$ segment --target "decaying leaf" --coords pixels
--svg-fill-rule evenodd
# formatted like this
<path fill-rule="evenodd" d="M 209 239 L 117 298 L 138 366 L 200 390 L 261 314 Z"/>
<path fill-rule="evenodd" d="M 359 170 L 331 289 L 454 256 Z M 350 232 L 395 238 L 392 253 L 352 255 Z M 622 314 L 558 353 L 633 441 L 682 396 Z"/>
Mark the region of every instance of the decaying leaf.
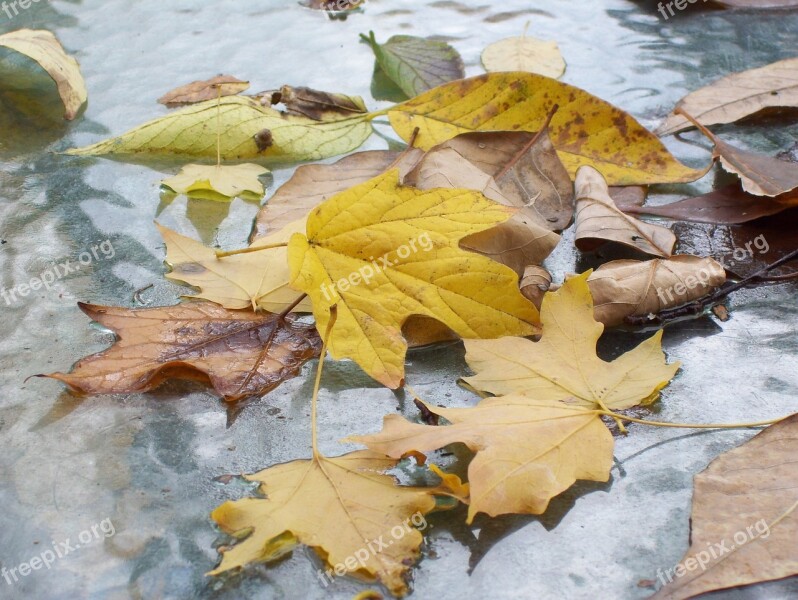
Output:
<path fill-rule="evenodd" d="M 251 200 L 260 200 L 265 193 L 264 187 L 259 178 L 270 171 L 260 165 L 246 164 L 226 166 L 222 165 L 201 165 L 193 164 L 184 166 L 176 176 L 163 180 L 162 184 L 177 193 L 214 200 L 229 200 L 238 196 Z"/>
<path fill-rule="evenodd" d="M 740 224 L 763 217 L 776 214 L 798 204 L 798 192 L 794 191 L 772 198 L 752 195 L 744 191 L 738 182 L 720 189 L 698 196 L 659 206 L 650 206 L 618 205 L 626 213 L 656 216 L 674 220 L 718 224 Z"/>
<path fill-rule="evenodd" d="M 476 166 L 451 147 L 439 147 L 428 152 L 405 178 L 404 183 L 422 190 L 430 190 L 440 188 L 477 190 L 486 197 L 503 205 L 521 209 L 508 220 L 490 229 L 468 236 L 461 241 L 460 246 L 465 249 L 477 252 L 511 268 L 521 275 L 528 264 L 540 264 L 549 255 L 559 242 L 560 236 L 539 225 L 530 213 L 537 216 L 533 209 L 527 207 L 525 203 L 519 205 L 504 196 L 494 179 Z"/>
<path fill-rule="evenodd" d="M 770 108 L 777 107 L 798 107 L 798 57 L 779 61 L 766 66 L 729 75 L 707 86 L 689 94 L 677 103 L 677 107 L 685 111 L 705 126 L 717 124 L 732 123 Z M 656 131 L 657 135 L 664 136 L 688 129 L 693 126 L 688 119 L 673 111 Z"/>
<path fill-rule="evenodd" d="M 739 176 L 744 190 L 754 195 L 773 197 L 785 194 L 798 188 L 798 165 L 790 161 L 741 150 L 727 143 L 720 139 L 688 113 L 680 112 L 691 122 L 714 144 L 713 157 L 720 160 L 721 164 L 725 170 Z"/>
<path fill-rule="evenodd" d="M 793 415 L 761 432 L 745 444 L 720 456 L 711 463 L 707 469 L 695 477 L 691 520 L 690 547 L 680 564 L 663 572 L 659 579 L 666 584 L 652 599 L 661 600 L 682 600 L 713 591 L 784 578 L 798 574 L 798 546 L 795 542 L 798 534 L 798 463 L 795 459 L 798 449 L 798 415 Z"/>
<path fill-rule="evenodd" d="M 371 134 L 372 128 L 365 115 L 331 121 L 320 122 L 306 117 L 281 113 L 250 98 L 232 96 L 222 99 L 198 103 L 149 122 L 119 136 L 82 148 L 69 150 L 67 154 L 84 156 L 152 154 L 161 155 L 177 155 L 216 158 L 218 140 L 221 159 L 228 160 L 262 158 L 276 163 L 320 159 L 350 151 L 361 145 Z"/>
<path fill-rule="evenodd" d="M 243 539 L 223 552 L 221 564 L 209 574 L 215 575 L 250 564 L 277 559 L 299 543 L 310 546 L 329 567 L 325 576 L 331 581 L 335 575 L 350 575 L 370 581 L 379 580 L 395 595 L 404 595 L 408 590 L 404 576 L 420 554 L 419 547 L 423 538 L 417 527 L 425 524 L 424 516 L 435 508 L 434 489 L 398 486 L 394 477 L 383 473 L 395 466 L 397 461 L 371 451 L 361 451 L 334 458 L 318 456 L 310 460 L 301 460 L 274 466 L 246 478 L 260 484 L 259 489 L 267 498 L 248 498 L 227 502 L 214 510 L 211 517 L 224 530 Z"/>
<path fill-rule="evenodd" d="M 457 247 L 462 238 L 507 220 L 511 212 L 474 191 L 438 189 L 426 192 L 399 185 L 396 168 L 328 199 L 309 214 L 306 236 L 295 234 L 288 245 L 292 286 L 310 295 L 319 332 L 326 330 L 332 306 L 337 305 L 338 316 L 328 342 L 333 358 L 353 358 L 370 376 L 395 389 L 403 382 L 406 345 L 400 327 L 411 314 L 436 318 L 464 338 L 531 334 L 536 331 L 537 311 L 518 291 L 518 277 L 511 269 Z"/>
<path fill-rule="evenodd" d="M 547 270 L 541 266 L 535 265 L 531 265 L 526 268 L 520 283 L 520 289 L 523 295 L 539 308 L 546 292 L 551 288 L 552 282 L 551 274 Z"/>
<path fill-rule="evenodd" d="M 587 280 L 594 302 L 596 320 L 609 327 L 621 324 L 627 316 L 640 316 L 651 314 L 695 300 L 709 294 L 726 281 L 725 269 L 713 259 L 687 255 L 678 255 L 665 259 L 655 259 L 647 261 L 619 260 L 606 263 L 594 271 Z"/>
<path fill-rule="evenodd" d="M 258 213 L 252 235 L 252 239 L 258 239 L 273 231 L 278 230 L 299 219 L 304 219 L 311 210 L 330 197 L 377 176 L 393 165 L 400 170 L 400 177 L 404 177 L 408 170 L 418 159 L 422 152 L 418 150 L 407 154 L 387 151 L 371 151 L 355 153 L 331 164 L 318 164 L 299 166 L 290 179 L 278 189 Z"/>
<path fill-rule="evenodd" d="M 445 409 L 428 405 L 427 410 L 450 421 L 450 426 L 430 426 L 411 423 L 398 415 L 389 415 L 384 418 L 383 430 L 379 434 L 352 437 L 346 440 L 364 444 L 373 450 L 398 458 L 411 451 L 429 452 L 453 443 L 463 443 L 476 453 L 468 468 L 470 495 L 467 523 L 471 523 L 478 512 L 494 516 L 505 514 L 542 514 L 553 497 L 570 487 L 578 479 L 607 482 L 612 464 L 614 442 L 611 434 L 596 412 L 562 402 L 540 401 L 519 394 L 482 400 L 475 408 Z"/>
<path fill-rule="evenodd" d="M 318 121 L 326 121 L 355 116 L 367 113 L 368 111 L 362 98 L 358 96 L 349 96 L 342 94 L 337 94 L 320 91 L 305 87 L 294 87 L 285 85 L 277 92 L 271 95 L 270 101 L 272 105 L 283 104 L 288 113 L 303 116 Z"/>
<path fill-rule="evenodd" d="M 725 268 L 713 259 L 687 255 L 679 255 L 664 259 L 655 259 L 647 261 L 617 260 L 603 264 L 588 277 L 588 285 L 594 301 L 594 319 L 608 327 L 622 324 L 626 317 L 648 315 L 698 299 L 712 292 L 726 281 Z M 552 283 L 551 275 L 542 267 L 533 265 L 527 268 L 520 285 L 522 294 L 540 308 L 545 292 L 559 289 L 558 285 Z"/>
<path fill-rule="evenodd" d="M 274 313 L 281 313 L 298 298 L 299 294 L 289 286 L 289 273 L 286 247 L 277 247 L 261 251 L 218 258 L 215 250 L 198 242 L 159 225 L 159 229 L 167 248 L 166 262 L 173 268 L 165 277 L 200 288 L 199 293 L 188 297 L 209 300 L 229 309 L 259 309 Z M 254 246 L 287 243 L 293 234 L 305 230 L 306 219 L 301 219 L 262 239 Z M 298 311 L 310 311 L 310 303 L 306 299 L 297 307 Z"/>
<path fill-rule="evenodd" d="M 556 42 L 537 39 L 523 35 L 524 36 L 507 38 L 486 47 L 481 56 L 482 64 L 488 72 L 516 71 L 533 73 L 557 79 L 562 76 L 566 68 L 566 64 Z"/>
<path fill-rule="evenodd" d="M 159 103 L 172 107 L 196 103 L 228 96 L 236 95 L 245 91 L 249 88 L 249 82 L 240 80 L 230 75 L 219 75 L 208 80 L 192 82 L 169 91 L 158 100 Z"/>
<path fill-rule="evenodd" d="M 578 479 L 607 482 L 612 464 L 613 437 L 600 419 L 599 410 L 629 408 L 643 402 L 651 402 L 673 376 L 679 364 L 666 365 L 660 347 L 661 332 L 613 362 L 605 362 L 596 357 L 596 343 L 604 327 L 593 320 L 593 307 L 586 274 L 568 279 L 560 290 L 545 295 L 541 312 L 543 335 L 540 342 L 508 337 L 497 340 L 466 340 L 467 362 L 477 375 L 465 380 L 477 389 L 503 396 L 482 400 L 475 408 L 445 409 L 424 405 L 427 411 L 446 418 L 452 425 L 435 427 L 413 424 L 396 415 L 386 416 L 382 433 L 346 440 L 365 444 L 372 450 L 398 457 L 412 451 L 428 452 L 459 441 L 477 453 L 467 469 L 470 490 L 468 523 L 480 512 L 493 516 L 510 513 L 542 514 L 553 497 L 570 487 Z"/>
<path fill-rule="evenodd" d="M 606 181 L 598 171 L 588 166 L 583 166 L 578 171 L 575 184 L 576 199 L 576 227 L 575 244 L 581 251 L 589 251 L 608 241 L 620 243 L 651 255 L 665 257 L 671 256 L 677 237 L 667 228 L 643 222 L 627 215 L 618 209 L 610 195 Z"/>
<path fill-rule="evenodd" d="M 378 44 L 373 31 L 367 36 L 361 34 L 361 39 L 370 45 L 375 55 L 377 63 L 384 73 L 410 98 L 445 83 L 463 78 L 465 74 L 462 60 L 458 52 L 447 43 L 413 36 L 401 35 L 392 36 L 385 44 Z"/>
<path fill-rule="evenodd" d="M 0 46 L 19 52 L 37 62 L 50 76 L 55 82 L 60 96 L 66 109 L 65 116 L 66 120 L 73 120 L 87 100 L 88 96 L 86 86 L 77 61 L 66 53 L 54 34 L 45 30 L 20 29 L 0 36 Z"/>
<path fill-rule="evenodd" d="M 529 73 L 512 72 L 489 74 L 446 84 L 388 110 L 388 116 L 393 127 L 404 140 L 410 140 L 416 127 L 420 128 L 416 146 L 426 150 L 467 131 L 540 131 L 554 105 L 561 107 L 551 121 L 550 133 L 552 142 L 568 172 L 573 176 L 580 165 L 591 165 L 598 169 L 612 185 L 628 185 L 692 181 L 702 176 L 707 169 L 692 169 L 678 162 L 656 137 L 626 113 L 580 89 L 546 77 Z"/>
<path fill-rule="evenodd" d="M 461 134 L 433 148 L 429 154 L 450 148 L 493 178 L 503 198 L 509 201 L 508 205 L 523 209 L 519 212 L 544 228 L 554 231 L 561 231 L 567 228 L 571 221 L 574 209 L 574 192 L 571 180 L 551 142 L 547 126 L 535 134 L 527 132 L 477 132 Z"/>
<path fill-rule="evenodd" d="M 466 361 L 476 375 L 464 379 L 474 388 L 496 395 L 519 394 L 540 402 L 563 402 L 572 407 L 626 409 L 641 404 L 649 404 L 657 399 L 659 392 L 671 379 L 679 368 L 680 363 L 666 364 L 660 344 L 662 331 L 658 332 L 637 347 L 611 362 L 605 362 L 596 355 L 596 344 L 605 327 L 595 320 L 593 300 L 587 282 L 590 272 L 567 279 L 560 289 L 546 294 L 541 309 L 542 337 L 538 343 L 523 338 L 507 337 L 495 340 L 466 340 Z"/>
<path fill-rule="evenodd" d="M 277 315 L 228 310 L 211 303 L 191 302 L 171 307 L 140 309 L 79 304 L 80 308 L 92 319 L 117 333 L 118 339 L 110 349 L 83 359 L 77 363 L 69 374 L 56 373 L 45 376 L 60 380 L 77 393 L 91 395 L 141 392 L 153 389 L 169 378 L 192 379 L 209 382 L 228 402 L 267 393 L 285 380 L 297 375 L 302 364 L 318 355 L 321 344 L 317 333 L 313 328 L 282 319 Z"/>

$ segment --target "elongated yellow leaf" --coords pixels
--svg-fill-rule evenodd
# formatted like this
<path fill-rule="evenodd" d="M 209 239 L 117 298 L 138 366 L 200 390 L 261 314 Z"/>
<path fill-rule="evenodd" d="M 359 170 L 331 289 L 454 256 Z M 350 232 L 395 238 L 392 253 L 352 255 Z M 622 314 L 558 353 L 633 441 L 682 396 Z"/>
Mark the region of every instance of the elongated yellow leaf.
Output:
<path fill-rule="evenodd" d="M 589 165 L 599 170 L 611 185 L 627 185 L 692 181 L 702 176 L 707 169 L 691 169 L 675 159 L 657 138 L 628 114 L 583 90 L 540 75 L 517 72 L 488 74 L 443 85 L 390 109 L 388 113 L 392 126 L 403 139 L 409 140 L 415 128 L 419 129 L 416 145 L 425 150 L 467 131 L 511 130 L 536 131 L 542 127 L 554 104 L 560 107 L 550 125 L 551 139 L 563 163 L 573 178 L 579 166 Z"/>
<path fill-rule="evenodd" d="M 496 340 L 466 340 L 467 362 L 476 375 L 464 379 L 474 388 L 498 395 L 520 394 L 539 401 L 568 401 L 591 408 L 626 409 L 636 405 L 653 402 L 662 388 L 667 385 L 679 368 L 680 363 L 666 364 L 660 344 L 662 332 L 658 332 L 631 351 L 609 363 L 596 356 L 596 344 L 605 327 L 595 320 L 593 301 L 587 281 L 591 271 L 568 279 L 558 291 L 545 294 L 541 309 L 543 335 L 539 343 L 522 338 L 504 338 Z"/>
<path fill-rule="evenodd" d="M 261 492 L 267 495 L 266 499 L 248 498 L 223 504 L 210 515 L 224 530 L 232 534 L 248 532 L 242 541 L 224 551 L 221 564 L 209 574 L 215 575 L 250 564 L 277 558 L 292 548 L 298 541 L 314 549 L 331 568 L 320 576 L 331 581 L 335 575 L 347 574 L 371 581 L 378 579 L 395 595 L 405 595 L 408 586 L 403 576 L 418 557 L 422 536 L 417 527 L 426 526 L 424 516 L 435 508 L 434 489 L 397 486 L 394 478 L 383 472 L 396 466 L 396 461 L 369 451 L 361 451 L 334 458 L 320 457 L 277 465 L 246 478 L 260 483 Z"/>
<path fill-rule="evenodd" d="M 87 147 L 70 150 L 68 154 L 90 156 L 113 154 L 166 154 L 216 158 L 218 135 L 221 158 L 227 160 L 261 158 L 277 163 L 320 159 L 350 151 L 361 145 L 371 134 L 372 128 L 365 115 L 331 121 L 318 121 L 302 116 L 284 114 L 248 98 L 233 96 L 199 103 L 146 123 L 122 135 Z"/>
<path fill-rule="evenodd" d="M 280 247 L 217 259 L 216 251 L 198 242 L 159 225 L 159 230 L 167 246 L 166 262 L 173 268 L 165 277 L 200 288 L 200 292 L 190 297 L 206 299 L 230 309 L 260 309 L 279 314 L 300 295 L 288 285 L 289 273 L 286 247 Z M 286 243 L 294 233 L 305 230 L 305 220 L 301 219 L 260 240 L 259 244 L 266 245 Z M 303 302 L 297 309 L 310 311 L 310 302 Z"/>
<path fill-rule="evenodd" d="M 69 120 L 74 119 L 88 97 L 86 86 L 77 61 L 66 53 L 54 34 L 45 30 L 20 29 L 0 36 L 0 45 L 16 51 L 29 57 L 38 63 L 50 75 L 57 85 L 58 91 L 66 109 L 65 118 Z"/>
<path fill-rule="evenodd" d="M 407 346 L 401 332 L 402 325 L 412 314 L 438 319 L 462 337 L 471 338 L 534 334 L 538 317 L 537 309 L 518 291 L 518 276 L 509 268 L 457 247 L 462 238 L 507 220 L 513 211 L 489 200 L 477 191 L 453 189 L 420 190 L 399 185 L 398 170 L 394 169 L 336 195 L 313 210 L 308 218 L 307 235 L 293 235 L 288 246 L 292 286 L 310 295 L 319 332 L 325 332 L 333 304 L 338 306 L 338 316 L 329 341 L 332 357 L 353 359 L 371 376 L 392 389 L 401 386 L 404 375 L 404 358 Z"/>

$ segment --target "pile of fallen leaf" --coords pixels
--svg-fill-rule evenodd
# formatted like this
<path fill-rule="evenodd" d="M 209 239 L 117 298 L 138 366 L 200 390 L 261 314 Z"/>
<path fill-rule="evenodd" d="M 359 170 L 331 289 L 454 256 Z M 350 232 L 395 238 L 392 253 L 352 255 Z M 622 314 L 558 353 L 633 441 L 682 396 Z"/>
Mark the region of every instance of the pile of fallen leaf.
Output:
<path fill-rule="evenodd" d="M 316 446 L 314 393 L 312 458 L 270 467 L 249 477 L 265 496 L 224 503 L 211 517 L 238 542 L 225 548 L 215 574 L 280 557 L 301 542 L 312 547 L 334 572 L 382 582 L 396 596 L 408 592 L 407 577 L 424 537 L 415 529 L 389 547 L 363 553 L 363 546 L 413 516 L 467 504 L 468 517 L 544 513 L 551 499 L 580 480 L 608 481 L 613 458 L 612 425 L 625 433 L 624 422 L 656 423 L 629 416 L 628 409 L 653 404 L 680 366 L 667 363 L 660 345 L 661 331 L 611 363 L 598 358 L 595 345 L 607 325 L 660 322 L 662 314 L 702 313 L 726 292 L 717 292 L 731 274 L 712 257 L 674 253 L 679 241 L 671 228 L 639 220 L 633 213 L 717 224 L 743 223 L 798 205 L 798 165 L 737 148 L 718 138 L 707 127 L 757 115 L 767 108 L 798 106 L 798 58 L 729 76 L 684 98 L 656 133 L 666 136 L 696 126 L 715 147 L 704 168 L 687 167 L 633 117 L 589 93 L 557 80 L 566 67 L 556 44 L 524 36 L 495 43 L 482 55 L 487 74 L 466 79 L 458 51 L 445 42 L 398 35 L 381 44 L 373 33 L 362 37 L 376 55 L 375 78 L 391 84 L 397 105 L 370 113 L 362 98 L 290 86 L 245 97 L 249 83 L 227 75 L 192 83 L 166 94 L 159 102 L 179 109 L 114 138 L 68 152 L 80 156 L 176 155 L 216 162 L 189 165 L 162 183 L 170 192 L 219 200 L 264 197 L 263 164 L 287 164 L 349 154 L 334 164 L 301 165 L 259 211 L 248 248 L 221 252 L 161 226 L 171 278 L 196 288 L 193 297 L 177 306 L 142 309 L 81 305 L 86 315 L 118 333 L 115 346 L 78 362 L 70 373 L 50 374 L 81 394 L 146 392 L 169 378 L 202 379 L 230 402 L 264 395 L 321 354 L 316 392 L 325 356 L 353 361 L 378 382 L 393 389 L 404 386 L 407 348 L 463 338 L 472 375 L 463 381 L 484 398 L 475 406 L 443 409 L 417 399 L 425 423 L 387 414 L 382 433 L 349 438 L 369 448 L 334 458 L 322 457 Z M 761 518 L 773 528 L 692 576 L 675 579 L 657 597 L 684 598 L 709 590 L 788 576 L 798 572 L 794 544 L 798 473 L 787 455 L 796 451 L 795 417 L 768 428 L 745 446 L 717 460 L 696 482 L 691 554 Z M 664 206 L 643 206 L 648 185 L 696 181 L 717 162 L 740 179 L 738 184 Z M 583 274 L 548 273 L 543 262 L 561 242 L 587 254 L 613 244 L 637 257 L 611 261 Z M 472 450 L 467 482 L 427 461 L 426 453 L 460 442 Z M 86 99 L 79 69 L 60 49 L 72 73 L 52 69 L 71 119 Z M 435 487 L 405 487 L 385 473 L 409 457 L 441 478 Z M 407 144 L 405 150 L 356 152 L 382 116 Z M 51 34 L 24 31 L 0 37 L 0 43 L 36 57 L 22 45 L 57 46 Z M 789 256 L 754 275 L 761 284 Z M 733 491 L 736 500 L 706 500 Z M 741 474 L 735 463 L 759 465 Z M 761 496 L 747 493 L 752 488 L 773 490 Z"/>

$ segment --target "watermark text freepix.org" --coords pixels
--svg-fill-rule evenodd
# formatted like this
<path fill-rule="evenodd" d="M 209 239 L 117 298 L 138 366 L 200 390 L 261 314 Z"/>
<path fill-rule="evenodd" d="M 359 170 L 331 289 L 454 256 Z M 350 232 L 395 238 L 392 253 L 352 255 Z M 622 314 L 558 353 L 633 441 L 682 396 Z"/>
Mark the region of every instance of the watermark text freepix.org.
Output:
<path fill-rule="evenodd" d="M 423 531 L 427 528 L 428 524 L 423 514 L 416 512 L 403 522 L 391 528 L 389 535 L 382 535 L 370 541 L 364 540 L 365 545 L 353 554 L 331 568 L 326 570 L 319 569 L 316 574 L 326 588 L 331 582 L 333 574 L 340 576 L 358 569 L 358 565 L 362 568 L 366 567 L 368 560 L 386 550 L 396 542 L 402 539 L 407 534 L 415 530 Z"/>
<path fill-rule="evenodd" d="M 45 567 L 49 570 L 55 561 L 65 557 L 73 552 L 98 540 L 111 537 L 116 533 L 115 528 L 109 517 L 78 534 L 76 543 L 70 538 L 60 542 L 52 541 L 52 549 L 46 549 L 28 560 L 8 569 L 4 567 L 0 568 L 0 573 L 9 586 L 20 581 L 20 577 L 25 577 L 35 570 L 39 570 Z"/>
<path fill-rule="evenodd" d="M 732 536 L 734 544 L 729 544 L 729 540 L 722 540 L 718 543 L 707 543 L 707 548 L 698 552 L 673 568 L 662 571 L 662 569 L 657 570 L 658 577 L 663 585 L 683 576 L 699 568 L 704 571 L 711 562 L 719 560 L 723 556 L 748 543 L 758 538 L 767 539 L 770 534 L 770 527 L 764 518 L 743 530 L 738 531 Z"/>
<path fill-rule="evenodd" d="M 0 4 L 0 8 L 7 16 L 9 20 L 19 15 L 20 10 L 26 10 L 34 4 L 38 3 L 43 0 L 13 0 L 11 1 L 5 1 Z"/>
<path fill-rule="evenodd" d="M 706 286 L 712 278 L 712 273 L 707 269 L 701 269 L 696 274 L 685 277 L 684 281 L 664 289 L 658 287 L 656 291 L 657 295 L 661 302 L 665 303 L 674 301 L 674 292 L 677 298 L 682 296 L 688 290 L 692 290 L 699 286 Z M 732 254 L 733 261 L 728 264 L 731 268 L 737 263 L 743 262 L 754 256 L 753 248 L 756 248 L 760 254 L 766 254 L 771 249 L 764 235 L 761 234 L 745 244 L 745 246 L 735 248 Z M 727 265 L 720 263 L 725 269 Z"/>
<path fill-rule="evenodd" d="M 339 297 L 338 291 L 344 292 L 363 283 L 368 285 L 372 278 L 386 269 L 396 265 L 398 261 L 392 260 L 391 253 L 378 258 L 370 257 L 370 263 L 351 273 L 347 278 L 343 278 L 329 285 L 322 283 L 321 290 L 327 300 L 331 301 Z M 429 252 L 434 246 L 429 233 L 423 234 L 396 249 L 395 253 L 399 260 L 403 260 L 420 251 Z"/>
<path fill-rule="evenodd" d="M 18 301 L 17 294 L 21 298 L 27 297 L 31 291 L 36 291 L 43 287 L 50 291 L 52 286 L 56 281 L 79 271 L 82 266 L 90 266 L 95 260 L 100 261 L 100 252 L 106 261 L 113 258 L 116 252 L 110 240 L 106 240 L 98 244 L 91 246 L 90 251 L 85 251 L 80 254 L 75 262 L 68 259 L 61 263 L 55 263 L 40 273 L 38 277 L 34 277 L 27 283 L 21 283 L 9 289 L 0 289 L 0 294 L 8 307 Z"/>
<path fill-rule="evenodd" d="M 661 13 L 664 20 L 667 20 L 675 15 L 674 6 L 679 11 L 685 10 L 689 4 L 695 4 L 700 0 L 672 0 L 668 2 L 659 2 L 658 7 L 658 11 Z M 669 16 L 666 12 L 666 9 L 670 14 Z M 707 2 L 707 0 L 702 0 L 703 2 Z"/>

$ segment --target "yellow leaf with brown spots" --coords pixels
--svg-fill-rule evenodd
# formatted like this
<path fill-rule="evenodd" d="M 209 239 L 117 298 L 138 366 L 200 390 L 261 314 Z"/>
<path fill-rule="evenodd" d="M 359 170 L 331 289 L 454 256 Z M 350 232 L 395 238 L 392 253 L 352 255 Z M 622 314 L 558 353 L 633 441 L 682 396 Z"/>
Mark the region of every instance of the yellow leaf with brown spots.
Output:
<path fill-rule="evenodd" d="M 403 139 L 409 140 L 415 128 L 420 128 L 415 145 L 425 150 L 467 131 L 537 131 L 543 126 L 554 104 L 560 106 L 550 125 L 551 139 L 562 161 L 572 178 L 581 165 L 590 165 L 600 171 L 611 185 L 629 185 L 694 181 L 702 176 L 707 170 L 687 167 L 673 157 L 657 137 L 637 122 L 632 116 L 583 90 L 544 76 L 519 71 L 489 74 L 445 84 L 388 110 L 391 125 Z"/>

